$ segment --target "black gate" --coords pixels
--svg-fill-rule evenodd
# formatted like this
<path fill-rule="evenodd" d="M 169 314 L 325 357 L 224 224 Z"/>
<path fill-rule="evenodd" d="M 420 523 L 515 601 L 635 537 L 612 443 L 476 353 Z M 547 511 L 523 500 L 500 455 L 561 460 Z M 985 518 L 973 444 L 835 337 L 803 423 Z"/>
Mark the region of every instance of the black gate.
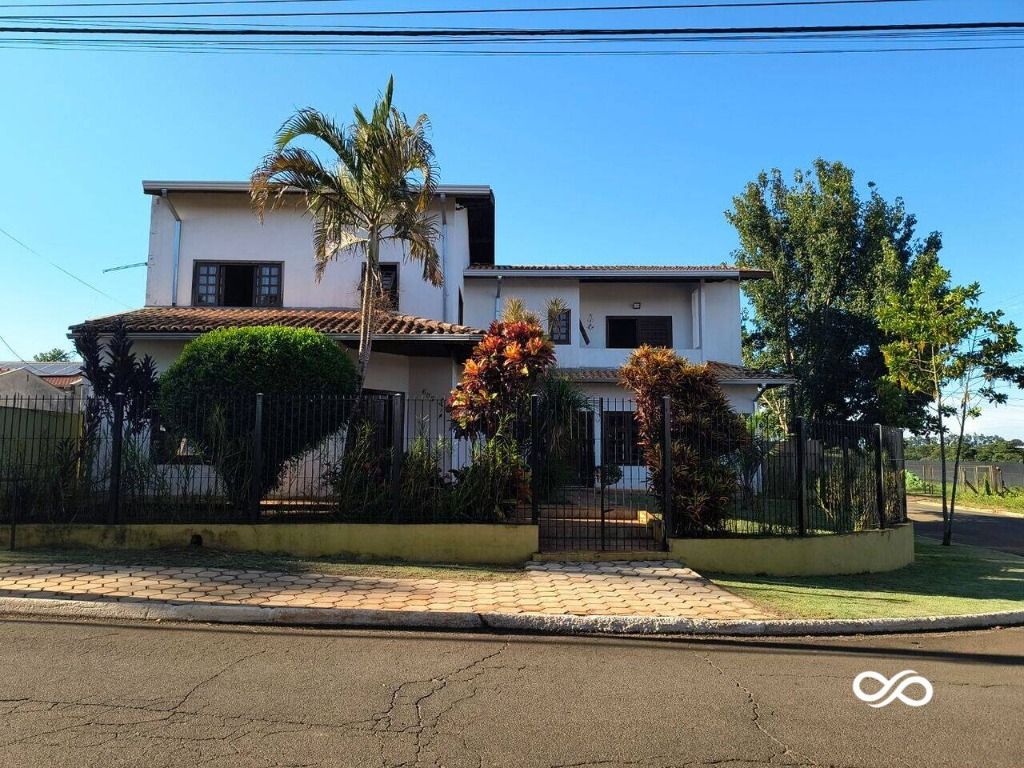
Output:
<path fill-rule="evenodd" d="M 666 538 L 660 498 L 648 488 L 647 470 L 637 445 L 633 400 L 596 398 L 574 404 L 572 413 L 552 411 L 537 414 L 535 429 L 537 436 L 534 493 L 534 514 L 540 529 L 540 547 L 543 552 L 588 551 L 659 551 L 665 548 Z"/>

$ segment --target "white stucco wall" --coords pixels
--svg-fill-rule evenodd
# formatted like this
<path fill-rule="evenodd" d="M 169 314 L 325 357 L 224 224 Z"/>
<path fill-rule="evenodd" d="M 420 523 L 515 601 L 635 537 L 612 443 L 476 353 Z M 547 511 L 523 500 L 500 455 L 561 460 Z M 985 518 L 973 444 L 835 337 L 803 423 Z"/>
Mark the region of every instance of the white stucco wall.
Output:
<path fill-rule="evenodd" d="M 329 266 L 320 284 L 314 278 L 311 221 L 294 206 L 268 213 L 262 226 L 251 210 L 247 195 L 238 193 L 178 193 L 172 193 L 173 203 L 182 220 L 177 303 L 183 307 L 192 303 L 192 283 L 195 261 L 283 261 L 283 305 L 289 307 L 358 307 L 359 299 L 360 260 L 346 255 Z M 147 306 L 167 306 L 172 304 L 174 218 L 165 200 L 153 196 L 146 294 Z M 381 261 L 399 263 L 399 308 L 400 313 L 433 318 L 442 318 L 442 291 L 423 280 L 420 266 L 404 262 L 404 250 L 399 244 L 387 243 L 382 248 Z M 454 321 L 457 310 L 457 297 L 463 271 L 469 260 L 468 225 L 465 210 L 457 210 L 454 199 L 446 201 L 448 226 L 446 244 L 450 278 L 447 318 Z M 440 201 L 435 206 L 440 215 Z"/>
<path fill-rule="evenodd" d="M 703 283 L 704 304 L 703 323 L 703 348 L 704 360 L 736 364 L 742 364 L 742 355 L 741 346 L 742 340 L 741 327 L 740 288 L 738 281 L 707 282 Z"/>
<path fill-rule="evenodd" d="M 544 317 L 548 299 L 561 297 L 572 310 L 572 344 L 555 347 L 560 367 L 618 367 L 626 361 L 631 350 L 606 348 L 606 319 L 610 316 L 671 316 L 673 345 L 678 353 L 695 363 L 713 360 L 741 364 L 740 294 L 738 281 L 673 283 L 620 282 L 582 283 L 574 278 L 547 278 L 505 276 L 501 282 L 501 308 L 510 296 L 522 299 L 529 309 Z M 465 282 L 465 323 L 477 327 L 486 327 L 495 317 L 496 278 L 472 278 Z M 582 321 L 591 343 L 585 344 L 577 326 Z M 641 305 L 639 309 L 632 308 L 637 301 Z"/>

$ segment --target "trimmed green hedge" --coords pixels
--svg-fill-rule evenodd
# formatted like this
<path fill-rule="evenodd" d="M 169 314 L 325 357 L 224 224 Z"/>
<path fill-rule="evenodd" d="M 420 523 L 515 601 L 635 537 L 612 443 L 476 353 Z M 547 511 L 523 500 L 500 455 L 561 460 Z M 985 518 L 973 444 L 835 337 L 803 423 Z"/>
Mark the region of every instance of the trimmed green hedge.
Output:
<path fill-rule="evenodd" d="M 240 516 L 252 512 L 263 496 L 274 487 L 285 465 L 343 427 L 350 405 L 347 397 L 355 394 L 356 364 L 332 339 L 313 330 L 272 326 L 215 330 L 190 342 L 160 380 L 160 410 L 163 423 L 173 441 L 183 438 L 217 468 L 230 500 Z M 264 392 L 261 440 L 256 441 L 256 393 Z"/>

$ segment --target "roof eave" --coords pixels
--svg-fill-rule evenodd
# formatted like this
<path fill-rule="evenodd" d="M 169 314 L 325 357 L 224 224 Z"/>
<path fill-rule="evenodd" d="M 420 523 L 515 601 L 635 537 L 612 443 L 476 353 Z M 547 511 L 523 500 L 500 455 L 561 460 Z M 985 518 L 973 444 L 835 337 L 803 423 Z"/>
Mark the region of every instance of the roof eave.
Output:
<path fill-rule="evenodd" d="M 171 180 L 143 180 L 142 184 L 144 193 L 152 195 L 160 195 L 164 192 L 195 193 L 248 193 L 250 189 L 249 182 L 231 181 Z M 436 191 L 438 195 L 443 194 L 452 197 L 485 197 L 493 200 L 493 191 L 489 185 L 471 185 L 450 184 L 437 186 Z M 298 193 L 299 189 L 289 190 Z"/>
<path fill-rule="evenodd" d="M 474 268 L 465 270 L 464 278 L 513 277 L 575 278 L 592 278 L 596 277 L 609 279 L 647 277 L 655 278 L 696 279 L 755 279 L 741 271 L 731 270 L 712 271 L 708 270 L 681 271 L 675 270 L 638 269 L 634 271 L 616 271 L 596 269 L 588 270 L 543 270 L 516 269 L 512 270 Z"/>

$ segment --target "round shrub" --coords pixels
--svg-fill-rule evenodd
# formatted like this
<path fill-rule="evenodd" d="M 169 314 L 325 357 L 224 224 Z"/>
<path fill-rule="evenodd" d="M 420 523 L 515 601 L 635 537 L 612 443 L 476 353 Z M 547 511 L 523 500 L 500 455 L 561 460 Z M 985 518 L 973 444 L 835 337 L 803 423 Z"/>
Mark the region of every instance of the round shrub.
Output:
<path fill-rule="evenodd" d="M 238 512 L 255 512 L 262 497 L 275 486 L 284 467 L 343 426 L 356 385 L 356 367 L 350 357 L 330 338 L 313 330 L 272 326 L 215 330 L 191 341 L 160 379 L 160 407 L 163 423 L 175 440 L 181 436 L 210 463 L 217 468 L 229 499 Z M 263 393 L 259 441 L 257 437 L 257 393 Z"/>

